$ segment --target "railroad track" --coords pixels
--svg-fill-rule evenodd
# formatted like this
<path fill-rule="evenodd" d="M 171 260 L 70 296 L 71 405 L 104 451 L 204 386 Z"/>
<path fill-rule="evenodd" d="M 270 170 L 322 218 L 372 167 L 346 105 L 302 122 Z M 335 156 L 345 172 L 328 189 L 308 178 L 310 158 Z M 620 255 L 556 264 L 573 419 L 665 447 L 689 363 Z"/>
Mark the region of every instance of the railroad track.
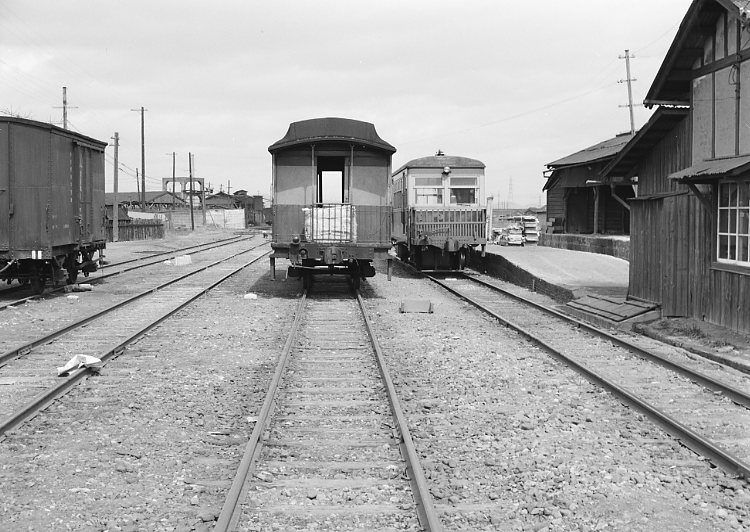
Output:
<path fill-rule="evenodd" d="M 426 275 L 431 280 L 517 331 L 590 380 L 604 387 L 628 404 L 648 416 L 671 435 L 730 474 L 750 480 L 750 376 L 740 376 L 735 379 L 739 385 L 722 381 L 696 369 L 656 354 L 602 330 L 506 291 L 495 285 L 481 281 L 469 275 L 457 274 L 446 280 L 434 275 Z"/>
<path fill-rule="evenodd" d="M 340 284 L 326 286 L 326 295 L 309 296 L 306 290 L 299 303 L 293 328 L 281 355 L 265 401 L 215 530 L 280 530 L 309 529 L 340 530 L 441 530 L 406 423 L 359 293 L 355 297 L 343 291 Z"/>
<path fill-rule="evenodd" d="M 166 260 L 171 260 L 180 255 L 201 253 L 232 244 L 252 238 L 247 236 L 235 236 L 211 242 L 193 245 L 162 252 L 150 253 L 146 256 L 110 263 L 103 266 L 96 273 L 82 279 L 79 277 L 77 281 L 95 284 L 117 275 L 161 263 Z M 52 294 L 59 294 L 65 292 L 65 286 L 48 289 L 42 294 L 34 294 L 0 303 L 0 310 L 5 310 L 31 300 L 36 300 Z M 0 298 L 14 298 L 19 294 L 30 290 L 30 285 L 14 284 L 0 289 Z"/>
<path fill-rule="evenodd" d="M 266 249 L 257 250 L 258 246 L 250 249 L 246 247 L 210 264 L 201 266 L 142 291 L 130 297 L 100 309 L 93 313 L 22 343 L 0 354 L 0 403 L 0 436 L 24 422 L 63 394 L 82 379 L 96 373 L 98 369 L 80 368 L 63 377 L 57 377 L 57 368 L 62 367 L 75 355 L 89 355 L 99 359 L 105 364 L 122 353 L 125 347 L 220 283 L 268 254 Z"/>

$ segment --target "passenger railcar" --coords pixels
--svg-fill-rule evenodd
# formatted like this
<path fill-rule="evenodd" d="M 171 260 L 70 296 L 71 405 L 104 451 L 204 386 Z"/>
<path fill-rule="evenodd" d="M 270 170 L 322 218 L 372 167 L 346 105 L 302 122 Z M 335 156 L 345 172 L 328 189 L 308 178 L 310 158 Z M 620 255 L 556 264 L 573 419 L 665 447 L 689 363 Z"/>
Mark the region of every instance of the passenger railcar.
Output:
<path fill-rule="evenodd" d="M 392 155 L 397 149 L 379 137 L 373 124 L 350 119 L 329 117 L 312 119 L 291 123 L 284 137 L 268 148 L 272 156 L 273 210 L 271 272 L 275 277 L 275 258 L 289 259 L 288 277 L 302 278 L 305 288 L 309 287 L 317 274 L 342 274 L 350 277 L 354 286 L 358 287 L 361 279 L 375 275 L 373 260 L 389 259 L 391 218 L 389 191 Z"/>
<path fill-rule="evenodd" d="M 101 260 L 106 244 L 104 192 L 104 152 L 106 143 L 45 123 L 12 117 L 0 117 L 0 280 L 30 284 L 37 293 L 41 292 L 49 281 L 55 283 L 74 282 L 81 271 L 86 275 L 97 269 L 96 253 Z"/>
<path fill-rule="evenodd" d="M 449 156 L 438 150 L 437 155 L 410 160 L 392 175 L 393 241 L 399 258 L 410 261 L 422 270 L 458 270 L 465 268 L 471 248 L 480 248 L 484 255 L 487 239 L 488 208 L 483 205 L 485 201 L 485 165 L 480 161 L 464 157 Z"/>

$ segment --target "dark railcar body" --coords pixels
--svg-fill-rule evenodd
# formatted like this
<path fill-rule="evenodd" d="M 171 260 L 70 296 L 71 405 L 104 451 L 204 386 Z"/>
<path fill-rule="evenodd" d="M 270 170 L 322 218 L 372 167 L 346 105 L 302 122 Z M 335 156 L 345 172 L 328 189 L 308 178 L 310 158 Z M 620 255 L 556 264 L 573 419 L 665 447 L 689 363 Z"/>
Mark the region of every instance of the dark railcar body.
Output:
<path fill-rule="evenodd" d="M 0 279 L 9 282 L 16 279 L 22 283 L 31 283 L 37 291 L 41 291 L 48 280 L 55 282 L 74 281 L 81 270 L 86 274 L 97 269 L 93 257 L 98 251 L 100 258 L 106 245 L 104 191 L 104 151 L 106 143 L 45 123 L 11 117 L 0 117 Z"/>
<path fill-rule="evenodd" d="M 439 151 L 435 156 L 425 157 L 409 161 L 393 174 L 392 200 L 393 210 L 393 240 L 400 258 L 411 261 L 419 268 L 425 270 L 455 270 L 464 268 L 471 248 L 481 247 L 483 253 L 487 240 L 488 215 L 485 206 L 485 165 L 480 161 L 464 157 L 448 156 Z"/>
<path fill-rule="evenodd" d="M 390 235 L 391 210 L 389 192 L 391 158 L 396 149 L 379 137 L 373 124 L 344 118 L 319 118 L 292 123 L 284 137 L 268 148 L 272 155 L 273 181 L 272 270 L 277 258 L 287 258 L 292 264 L 288 271 L 289 277 L 301 277 L 307 288 L 316 274 L 342 274 L 350 276 L 356 287 L 361 278 L 374 276 L 373 260 L 388 259 L 391 246 Z"/>

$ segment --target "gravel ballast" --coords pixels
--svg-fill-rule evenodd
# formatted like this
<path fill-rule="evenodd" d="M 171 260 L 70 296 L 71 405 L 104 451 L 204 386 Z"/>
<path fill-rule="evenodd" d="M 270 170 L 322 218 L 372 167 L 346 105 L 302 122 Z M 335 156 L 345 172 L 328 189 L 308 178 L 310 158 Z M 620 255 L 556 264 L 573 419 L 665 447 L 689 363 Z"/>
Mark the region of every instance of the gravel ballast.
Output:
<path fill-rule="evenodd" d="M 729 477 L 677 443 L 644 418 L 482 313 L 396 265 L 391 282 L 380 265 L 377 276 L 363 284 L 363 293 L 425 469 L 429 485 L 447 530 L 741 530 L 750 523 L 748 485 Z M 143 337 L 115 361 L 0 442 L 0 530 L 210 530 L 220 510 L 260 408 L 278 354 L 282 348 L 301 289 L 301 282 L 284 279 L 284 261 L 277 261 L 277 282 L 269 280 L 267 260 L 262 260 Z M 435 313 L 400 313 L 400 303 L 409 296 L 431 300 Z M 84 292 L 75 305 L 86 305 Z"/>

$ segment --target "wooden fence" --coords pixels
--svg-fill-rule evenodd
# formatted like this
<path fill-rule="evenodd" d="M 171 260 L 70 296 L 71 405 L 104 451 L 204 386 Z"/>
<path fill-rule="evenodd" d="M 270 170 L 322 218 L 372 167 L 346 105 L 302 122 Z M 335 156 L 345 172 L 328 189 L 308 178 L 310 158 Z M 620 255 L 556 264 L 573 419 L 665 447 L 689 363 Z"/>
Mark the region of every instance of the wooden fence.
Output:
<path fill-rule="evenodd" d="M 118 230 L 118 241 L 146 240 L 151 239 L 160 239 L 164 237 L 164 226 L 163 222 L 155 220 L 135 219 L 131 220 L 120 220 Z M 113 242 L 113 221 L 109 220 L 107 226 L 107 242 Z"/>

